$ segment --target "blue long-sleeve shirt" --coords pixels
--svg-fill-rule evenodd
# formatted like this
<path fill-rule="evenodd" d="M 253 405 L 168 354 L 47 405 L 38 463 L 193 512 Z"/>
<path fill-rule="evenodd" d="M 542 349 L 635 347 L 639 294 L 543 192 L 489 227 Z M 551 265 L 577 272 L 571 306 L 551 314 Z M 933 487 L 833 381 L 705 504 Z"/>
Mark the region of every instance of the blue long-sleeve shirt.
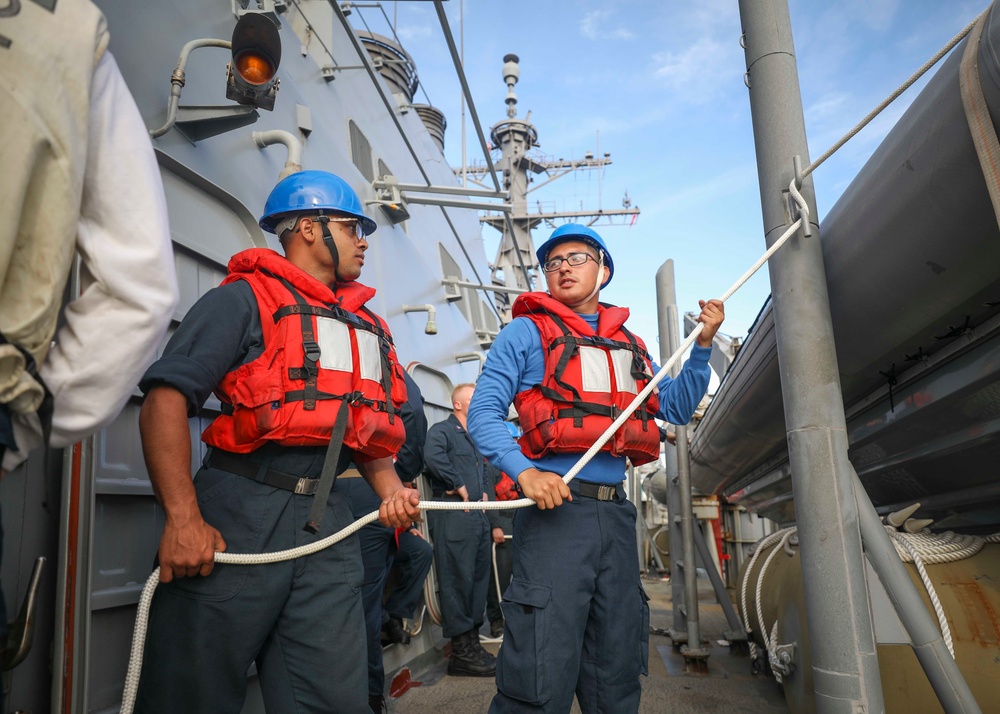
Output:
<path fill-rule="evenodd" d="M 579 459 L 582 452 L 551 454 L 539 459 L 530 459 L 523 454 L 503 423 L 516 394 L 542 383 L 545 377 L 544 357 L 540 334 L 536 325 L 528 318 L 520 317 L 505 326 L 492 345 L 475 389 L 468 413 L 468 430 L 480 451 L 498 468 L 517 480 L 518 475 L 530 467 L 565 475 Z M 708 361 L 712 349 L 695 345 L 676 380 L 666 376 L 658 383 L 660 405 L 656 416 L 672 424 L 687 424 L 707 389 L 710 376 Z M 577 475 L 581 480 L 597 483 L 619 483 L 623 478 L 626 459 L 602 450 Z M 596 329 L 598 316 L 582 314 L 592 329 Z M 654 373 L 660 368 L 653 363 Z"/>

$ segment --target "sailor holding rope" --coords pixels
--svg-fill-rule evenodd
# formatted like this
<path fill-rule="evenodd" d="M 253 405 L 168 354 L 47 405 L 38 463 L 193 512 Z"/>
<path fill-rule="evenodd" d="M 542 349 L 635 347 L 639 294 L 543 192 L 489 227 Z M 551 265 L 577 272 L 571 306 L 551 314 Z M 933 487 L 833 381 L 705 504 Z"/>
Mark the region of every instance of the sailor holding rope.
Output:
<path fill-rule="evenodd" d="M 489 712 L 570 712 L 575 693 L 583 713 L 637 713 L 641 692 L 639 675 L 647 672 L 649 606 L 640 582 L 635 541 L 636 508 L 626 499 L 623 484 L 626 456 L 636 465 L 659 458 L 659 432 L 653 416 L 675 424 L 687 424 L 707 388 L 712 340 L 725 316 L 721 300 L 701 301 L 703 329 L 678 379 L 666 378 L 569 485 L 562 478 L 658 372 L 641 341 L 624 326 L 629 310 L 599 303 L 599 291 L 611 281 L 615 267 L 602 237 L 587 226 L 568 224 L 557 229 L 536 251 L 549 290 L 520 295 L 513 305 L 514 320 L 503 328 L 490 350 L 469 410 L 469 432 L 489 461 L 516 480 L 519 488 L 539 506 L 517 510 L 513 524 L 514 576 L 503 597 L 505 632 L 497 663 L 497 692 Z M 514 443 L 503 422 L 513 401 L 525 434 Z"/>
<path fill-rule="evenodd" d="M 287 176 L 270 192 L 260 226 L 278 235 L 286 256 L 264 249 L 245 250 L 231 258 L 228 277 L 190 309 L 160 358 L 147 372 L 140 385 L 146 395 L 139 421 L 149 475 L 166 516 L 158 554 L 161 581 L 152 601 L 135 712 L 239 712 L 245 695 L 248 669 L 255 662 L 267 711 L 357 714 L 368 709 L 366 656 L 357 656 L 366 639 L 361 593 L 363 570 L 357 535 L 311 555 L 260 567 L 215 563 L 214 552 L 261 553 L 308 545 L 352 523 L 351 512 L 343 494 L 331 491 L 334 479 L 352 460 L 382 501 L 378 512 L 384 525 L 403 528 L 419 518 L 419 492 L 401 486 L 392 461 L 405 436 L 400 409 L 407 397 L 401 369 L 385 323 L 365 306 L 376 291 L 358 283 L 374 221 L 367 217 L 354 190 L 341 178 L 323 171 L 304 171 Z M 201 436 L 209 449 L 192 484 L 189 422 L 214 390 L 222 409 Z"/>

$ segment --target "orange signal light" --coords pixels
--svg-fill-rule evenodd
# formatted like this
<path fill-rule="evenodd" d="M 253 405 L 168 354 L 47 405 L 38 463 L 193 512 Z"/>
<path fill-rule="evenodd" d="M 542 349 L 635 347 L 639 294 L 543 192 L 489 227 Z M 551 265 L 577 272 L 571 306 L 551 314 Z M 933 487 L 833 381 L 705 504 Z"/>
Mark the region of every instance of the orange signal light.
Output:
<path fill-rule="evenodd" d="M 267 55 L 251 50 L 244 50 L 235 57 L 236 68 L 243 79 L 252 84 L 262 85 L 271 80 L 277 70 Z"/>

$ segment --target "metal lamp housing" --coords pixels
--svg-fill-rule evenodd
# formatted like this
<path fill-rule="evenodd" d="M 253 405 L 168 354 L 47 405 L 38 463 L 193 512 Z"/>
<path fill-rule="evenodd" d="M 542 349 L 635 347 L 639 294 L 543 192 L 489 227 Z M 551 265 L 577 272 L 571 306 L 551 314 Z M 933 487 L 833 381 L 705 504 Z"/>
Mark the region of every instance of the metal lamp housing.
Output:
<path fill-rule="evenodd" d="M 247 13 L 242 16 L 237 23 L 232 36 L 232 59 L 228 65 L 226 98 L 240 104 L 252 106 L 269 111 L 273 110 L 279 82 L 277 72 L 281 56 L 281 43 L 277 26 L 267 15 L 260 13 Z"/>

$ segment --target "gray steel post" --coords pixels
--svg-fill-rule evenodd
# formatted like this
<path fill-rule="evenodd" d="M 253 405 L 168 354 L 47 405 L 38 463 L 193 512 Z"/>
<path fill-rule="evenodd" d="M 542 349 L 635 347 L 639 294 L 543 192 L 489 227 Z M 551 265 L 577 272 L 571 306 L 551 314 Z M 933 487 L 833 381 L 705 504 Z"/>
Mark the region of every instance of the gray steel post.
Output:
<path fill-rule="evenodd" d="M 860 480 L 852 466 L 853 483 L 859 511 L 861 532 L 866 553 L 911 640 L 914 652 L 946 714 L 977 714 L 981 711 L 944 641 L 937 622 L 927 609 L 920 594 L 899 557 L 875 509 L 864 490 Z"/>
<path fill-rule="evenodd" d="M 687 427 L 678 425 L 676 431 L 676 440 L 678 464 L 678 485 L 680 508 L 681 531 L 683 543 L 683 567 L 685 575 L 685 613 L 687 621 L 687 645 L 682 645 L 680 651 L 685 658 L 706 659 L 710 653 L 701 646 L 700 622 L 698 602 L 697 567 L 695 556 L 694 535 L 695 524 L 693 512 Z M 671 513 L 672 520 L 676 517 Z"/>
<path fill-rule="evenodd" d="M 857 505 L 853 493 L 842 395 L 837 364 L 812 181 L 809 177 L 801 188 L 811 213 L 811 237 L 796 236 L 770 260 L 770 272 L 789 454 L 798 523 L 817 709 L 821 713 L 884 712 L 884 707 L 863 561 Z M 793 158 L 798 154 L 806 165 L 808 152 L 787 0 L 739 0 L 766 241 L 770 245 L 792 221 L 786 202 L 786 190 L 793 177 Z"/>
<path fill-rule="evenodd" d="M 677 479 L 671 476 L 672 469 L 669 465 L 666 470 L 667 476 L 667 505 L 669 517 L 668 529 L 671 567 L 671 582 L 673 627 L 669 630 L 674 643 L 687 642 L 687 623 L 684 604 L 685 590 L 685 578 L 681 564 L 683 544 L 680 522 L 676 517 L 681 511 L 679 489 Z M 680 345 L 680 323 L 676 300 L 673 261 L 668 259 L 656 273 L 656 290 L 660 353 L 660 361 L 665 362 Z M 675 378 L 680 372 L 680 365 L 674 365 L 670 375 Z M 671 457 L 673 449 L 667 448 L 667 458 Z"/>
<path fill-rule="evenodd" d="M 723 635 L 731 642 L 741 641 L 745 642 L 747 638 L 746 630 L 739 617 L 708 549 L 703 532 L 700 527 L 694 527 L 694 541 L 699 556 L 712 584 L 717 600 L 721 606 L 726 617 L 729 628 Z"/>

